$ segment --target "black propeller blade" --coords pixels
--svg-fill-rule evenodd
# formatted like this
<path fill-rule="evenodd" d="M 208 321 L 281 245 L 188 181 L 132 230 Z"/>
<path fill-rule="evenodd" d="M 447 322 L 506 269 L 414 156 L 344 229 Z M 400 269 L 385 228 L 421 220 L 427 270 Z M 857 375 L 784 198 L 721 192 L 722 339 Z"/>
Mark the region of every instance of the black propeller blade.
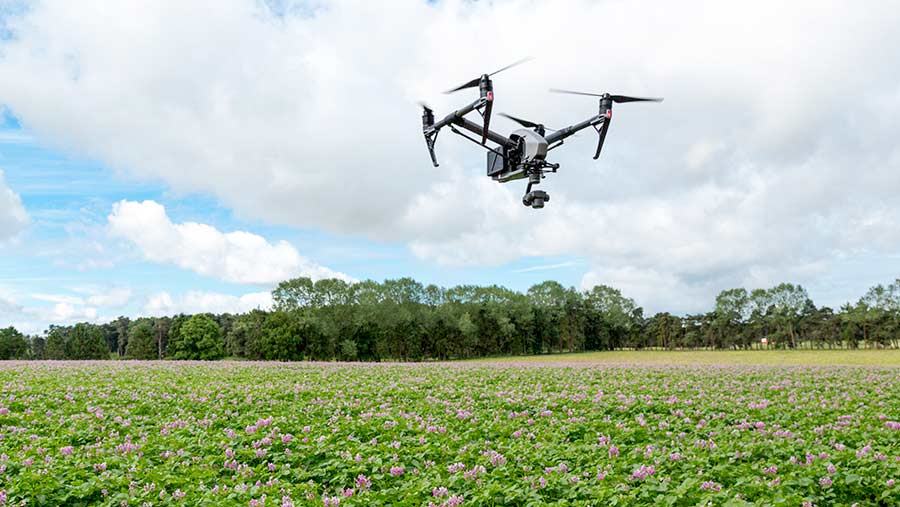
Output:
<path fill-rule="evenodd" d="M 620 95 L 600 94 L 558 89 L 550 89 L 550 92 L 598 97 L 601 98 L 608 98 L 616 103 L 639 102 L 643 101 L 656 102 L 662 102 L 664 98 L 647 98 L 635 97 Z"/>
<path fill-rule="evenodd" d="M 478 86 L 483 76 L 480 76 L 464 84 L 443 93 L 447 94 L 455 92 L 464 89 L 476 87 Z M 487 75 L 489 77 L 524 63 L 533 59 L 533 57 L 526 57 L 506 66 Z"/>
<path fill-rule="evenodd" d="M 511 115 L 501 112 L 500 115 L 505 117 L 513 121 L 526 128 L 536 129 L 535 130 L 539 135 L 543 136 L 547 130 L 552 131 L 556 131 L 557 129 L 550 128 L 542 124 L 536 123 L 529 120 L 524 119 L 515 117 Z M 576 134 L 572 137 L 576 137 L 579 135 Z"/>
<path fill-rule="evenodd" d="M 542 125 L 524 119 L 518 118 L 508 114 L 504 113 L 500 113 L 500 115 L 509 119 L 513 121 L 526 128 L 533 128 L 542 127 Z"/>
<path fill-rule="evenodd" d="M 478 77 L 468 82 L 453 89 L 445 91 L 444 93 L 447 94 L 453 93 L 460 90 L 475 87 L 480 83 L 481 77 Z"/>
<path fill-rule="evenodd" d="M 506 66 L 500 69 L 487 75 L 492 76 L 506 70 L 527 62 L 532 60 L 535 58 L 530 56 L 521 59 Z"/>

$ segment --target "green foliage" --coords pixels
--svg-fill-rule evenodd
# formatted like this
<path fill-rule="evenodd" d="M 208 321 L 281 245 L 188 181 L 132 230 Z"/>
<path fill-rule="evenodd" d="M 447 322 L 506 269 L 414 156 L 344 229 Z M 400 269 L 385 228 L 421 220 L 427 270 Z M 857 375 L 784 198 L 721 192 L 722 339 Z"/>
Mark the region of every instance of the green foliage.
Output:
<path fill-rule="evenodd" d="M 79 323 L 74 326 L 68 334 L 67 344 L 65 348 L 67 352 L 66 357 L 68 359 L 84 360 L 93 359 L 109 359 L 109 353 L 105 339 L 102 330 L 99 326 L 87 323 Z"/>
<path fill-rule="evenodd" d="M 114 349 L 122 357 L 192 359 L 230 357 L 288 361 L 304 360 L 417 361 L 588 351 L 663 349 L 668 350 L 725 349 L 900 348 L 900 279 L 886 286 L 873 286 L 861 299 L 838 308 L 816 307 L 803 286 L 785 283 L 769 288 L 723 290 L 717 297 L 712 312 L 679 315 L 663 312 L 645 317 L 643 309 L 617 289 L 602 284 L 583 291 L 551 281 L 533 285 L 524 294 L 498 286 L 463 285 L 447 288 L 422 284 L 410 278 L 349 284 L 341 280 L 297 278 L 280 283 L 273 292 L 274 310 L 254 310 L 246 314 L 142 318 L 137 344 L 128 344 L 136 324 L 124 317 L 103 325 L 83 324 L 101 332 L 108 350 Z M 50 326 L 45 344 L 32 342 L 30 356 L 61 359 L 80 357 L 70 343 L 73 327 Z M 187 335 L 185 325 L 194 320 Z"/>
<path fill-rule="evenodd" d="M 127 344 L 125 356 L 130 359 L 140 359 L 145 360 L 158 359 L 158 349 L 152 319 L 143 318 L 131 322 L 127 334 Z"/>
<path fill-rule="evenodd" d="M 285 506 L 392 506 L 754 506 L 895 506 L 900 495 L 900 426 L 895 409 L 900 379 L 893 368 L 840 368 L 604 365 L 578 368 L 515 364 L 356 365 L 221 363 L 199 365 L 155 362 L 107 364 L 4 364 L 0 370 L 0 385 L 5 386 L 0 418 L 4 431 L 0 503 L 10 506 Z M 797 355 L 801 351 L 769 353 L 709 352 L 698 355 Z M 679 353 L 611 353 L 641 357 Z"/>
<path fill-rule="evenodd" d="M 57 360 L 68 359 L 68 337 L 70 328 L 51 325 L 47 335 L 45 350 L 45 359 Z"/>
<path fill-rule="evenodd" d="M 25 336 L 13 327 L 11 326 L 0 330 L 0 360 L 17 359 L 27 359 L 30 351 L 29 343 Z"/>
<path fill-rule="evenodd" d="M 224 342 L 221 329 L 213 318 L 205 314 L 198 314 L 189 318 L 178 326 L 176 337 L 170 344 L 172 358 L 182 360 L 186 359 L 205 360 L 219 359 L 225 356 Z"/>
<path fill-rule="evenodd" d="M 30 341 L 30 359 L 41 360 L 46 359 L 45 355 L 46 343 L 46 339 L 42 337 L 38 336 L 33 336 Z"/>

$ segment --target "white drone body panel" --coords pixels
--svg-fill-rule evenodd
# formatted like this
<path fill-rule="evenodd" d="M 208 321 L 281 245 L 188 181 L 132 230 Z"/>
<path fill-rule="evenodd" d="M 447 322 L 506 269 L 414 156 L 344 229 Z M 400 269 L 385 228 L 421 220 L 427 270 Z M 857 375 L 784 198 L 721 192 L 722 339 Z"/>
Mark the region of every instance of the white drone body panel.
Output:
<path fill-rule="evenodd" d="M 540 160 L 544 160 L 548 151 L 548 142 L 544 137 L 529 129 L 518 129 L 510 135 L 510 139 L 521 138 L 525 141 L 522 156 L 522 162 L 530 162 Z"/>

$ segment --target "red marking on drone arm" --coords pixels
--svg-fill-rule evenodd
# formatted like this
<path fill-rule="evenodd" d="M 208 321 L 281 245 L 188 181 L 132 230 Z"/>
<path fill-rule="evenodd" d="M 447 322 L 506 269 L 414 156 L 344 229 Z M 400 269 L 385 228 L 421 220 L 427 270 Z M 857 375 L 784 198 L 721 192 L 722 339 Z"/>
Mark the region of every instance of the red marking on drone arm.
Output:
<path fill-rule="evenodd" d="M 486 97 L 488 101 L 492 101 L 493 99 L 493 93 L 489 91 L 486 96 Z"/>

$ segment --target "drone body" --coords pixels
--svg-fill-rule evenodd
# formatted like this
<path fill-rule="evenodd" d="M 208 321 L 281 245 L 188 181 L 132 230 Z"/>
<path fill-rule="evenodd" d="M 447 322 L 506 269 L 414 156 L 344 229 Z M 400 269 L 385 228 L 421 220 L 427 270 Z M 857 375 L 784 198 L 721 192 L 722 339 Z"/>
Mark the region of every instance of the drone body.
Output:
<path fill-rule="evenodd" d="M 438 165 L 434 148 L 437 136 L 441 128 L 448 127 L 451 131 L 476 143 L 487 149 L 487 176 L 501 183 L 528 178 L 528 184 L 522 203 L 535 209 L 543 208 L 550 195 L 540 190 L 532 190 L 533 186 L 539 183 L 547 172 L 556 172 L 559 166 L 545 160 L 549 151 L 563 144 L 564 140 L 581 130 L 592 126 L 597 132 L 599 137 L 594 159 L 599 158 L 611 120 L 613 103 L 663 100 L 604 94 L 596 94 L 558 90 L 550 90 L 556 92 L 600 97 L 598 114 L 581 122 L 547 134 L 547 128 L 540 124 L 500 113 L 525 128 L 513 131 L 509 136 L 504 136 L 489 129 L 494 96 L 490 76 L 524 62 L 528 59 L 519 61 L 493 73 L 483 75 L 447 92 L 450 93 L 468 88 L 479 87 L 479 99 L 451 113 L 439 121 L 435 121 L 434 112 L 428 106 L 423 104 L 423 132 L 434 167 Z M 480 125 L 464 117 L 475 110 L 483 117 Z M 474 133 L 475 137 L 465 134 L 462 130 Z M 488 141 L 497 146 L 488 146 Z"/>

